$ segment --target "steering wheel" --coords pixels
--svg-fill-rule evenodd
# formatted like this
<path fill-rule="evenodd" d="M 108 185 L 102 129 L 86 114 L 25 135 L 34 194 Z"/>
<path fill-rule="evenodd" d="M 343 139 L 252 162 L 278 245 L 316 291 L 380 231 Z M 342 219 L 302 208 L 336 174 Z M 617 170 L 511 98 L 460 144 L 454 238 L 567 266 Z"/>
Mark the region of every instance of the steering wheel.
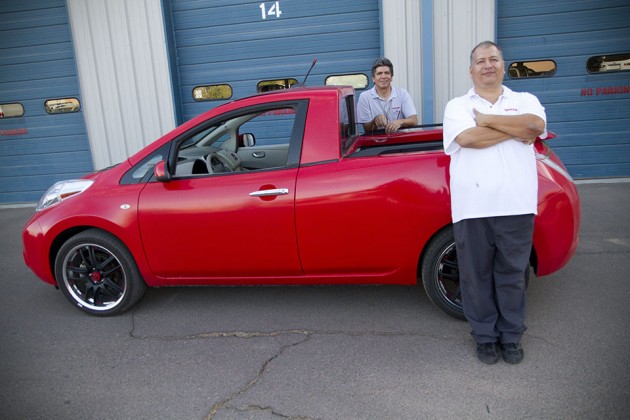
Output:
<path fill-rule="evenodd" d="M 221 156 L 216 153 L 210 153 L 206 158 L 209 169 L 210 167 L 213 173 L 217 173 L 230 172 L 229 166 L 228 166 Z"/>
<path fill-rule="evenodd" d="M 237 155 L 227 150 L 221 150 L 209 154 L 206 158 L 208 165 L 214 173 L 218 173 L 240 171 L 240 161 Z"/>

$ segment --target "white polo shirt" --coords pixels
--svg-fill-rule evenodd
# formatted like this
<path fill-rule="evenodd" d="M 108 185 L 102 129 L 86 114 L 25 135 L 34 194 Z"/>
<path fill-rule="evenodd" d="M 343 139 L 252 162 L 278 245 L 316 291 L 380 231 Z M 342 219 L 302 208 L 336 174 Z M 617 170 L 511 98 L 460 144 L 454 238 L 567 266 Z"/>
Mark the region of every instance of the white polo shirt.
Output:
<path fill-rule="evenodd" d="M 387 117 L 388 122 L 409 117 L 417 114 L 415 107 L 411 98 L 407 91 L 401 88 L 391 86 L 391 95 L 385 100 L 379 97 L 374 86 L 368 91 L 361 93 L 357 106 L 358 118 L 358 123 L 367 123 L 371 121 L 378 115 L 382 114 Z"/>
<path fill-rule="evenodd" d="M 507 115 L 534 114 L 546 121 L 545 109 L 534 95 L 523 92 L 514 92 L 503 85 L 503 93 L 494 105 L 475 93 L 473 87 L 467 94 L 450 100 L 445 108 L 444 121 L 444 135 L 443 140 L 445 153 L 450 156 L 450 187 L 453 223 L 464 219 L 529 214 L 537 214 L 538 179 L 533 145 L 527 145 L 518 140 L 508 140 L 484 149 L 463 148 L 455 141 L 456 137 L 465 130 L 476 126 L 473 108 L 484 114 Z M 546 130 L 540 137 L 546 138 Z"/>

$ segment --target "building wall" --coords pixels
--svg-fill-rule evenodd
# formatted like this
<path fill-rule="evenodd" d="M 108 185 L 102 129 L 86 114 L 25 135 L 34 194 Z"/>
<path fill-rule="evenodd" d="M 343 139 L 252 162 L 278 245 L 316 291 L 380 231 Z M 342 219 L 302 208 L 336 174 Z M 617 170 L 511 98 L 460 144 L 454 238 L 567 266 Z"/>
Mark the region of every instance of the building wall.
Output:
<path fill-rule="evenodd" d="M 565 2 L 550 2 L 543 0 L 531 0 L 527 2 L 503 2 L 498 14 L 498 39 L 503 48 L 506 66 L 513 64 L 521 68 L 520 75 L 516 68 L 506 76 L 505 84 L 516 90 L 530 92 L 536 95 L 546 109 L 548 128 L 559 136 L 550 142 L 573 177 L 582 178 L 630 176 L 630 2 L 624 0 Z M 589 60 L 600 57 L 610 59 L 605 71 L 587 67 Z M 555 63 L 555 71 L 538 74 L 534 70 L 543 61 Z"/>
<path fill-rule="evenodd" d="M 166 48 L 161 0 L 67 0 L 73 38 L 75 45 L 84 112 L 95 170 L 100 169 L 122 161 L 175 127 L 173 103 Z"/>
<path fill-rule="evenodd" d="M 192 94 L 197 87 L 229 85 L 233 92 L 230 100 L 257 94 L 257 84 L 264 80 L 291 80 L 302 83 L 312 61 L 318 59 L 308 78 L 307 85 L 323 85 L 329 75 L 356 73 L 369 74 L 373 62 L 381 53 L 380 9 L 378 0 L 301 0 L 261 2 L 254 0 L 215 1 L 165 0 L 168 24 L 172 29 L 172 50 L 177 62 L 177 73 L 174 83 L 180 97 L 183 122 L 226 101 L 222 99 L 213 100 L 214 96 L 199 99 Z"/>
<path fill-rule="evenodd" d="M 423 75 L 422 67 L 423 61 L 422 35 L 426 35 L 426 31 L 422 24 L 424 3 L 417 0 L 382 0 L 382 9 L 384 56 L 390 59 L 394 65 L 394 75 L 393 84 L 399 87 L 405 88 L 413 99 L 420 121 L 422 120 L 424 102 L 422 89 Z"/>
<path fill-rule="evenodd" d="M 69 26 L 65 0 L 40 0 L 18 1 L 0 0 L 0 203 L 36 202 L 46 189 L 59 180 L 79 177 L 92 170 L 92 164 L 86 132 L 71 32 Z M 75 104 L 67 108 L 60 106 L 61 102 L 71 102 Z M 22 107 L 19 112 L 15 112 L 16 107 Z"/>
<path fill-rule="evenodd" d="M 480 42 L 487 40 L 496 41 L 496 5 L 495 0 L 434 0 L 433 5 L 434 9 L 433 20 L 434 29 L 433 33 L 434 39 L 434 71 L 435 103 L 434 107 L 435 121 L 441 123 L 443 119 L 443 113 L 445 105 L 451 98 L 465 94 L 473 86 L 469 75 L 470 59 L 470 51 Z"/>
<path fill-rule="evenodd" d="M 234 98 L 254 94 L 258 79 L 294 77 L 301 81 L 313 58 L 319 58 L 308 84 L 323 84 L 327 74 L 361 71 L 369 76 L 372 61 L 382 54 L 395 62 L 395 84 L 410 91 L 422 123 L 442 123 L 444 106 L 451 98 L 464 94 L 472 85 L 468 74 L 470 50 L 481 40 L 500 40 L 508 59 L 520 59 L 535 53 L 562 56 L 563 66 L 583 59 L 578 50 L 587 44 L 597 47 L 592 53 L 627 53 L 629 6 L 622 0 L 612 0 L 605 5 L 595 0 L 553 3 L 553 14 L 545 1 L 515 2 L 492 0 L 371 0 L 367 2 L 320 0 L 259 2 L 252 0 L 213 1 L 177 0 L 31 0 L 24 2 L 0 0 L 0 23 L 5 35 L 0 46 L 0 102 L 25 102 L 25 117 L 0 119 L 0 203 L 36 200 L 53 181 L 75 177 L 120 162 L 185 120 L 221 103 L 192 101 L 191 90 L 199 84 L 237 81 Z M 543 102 L 554 101 L 547 106 L 562 136 L 556 143 L 563 159 L 581 170 L 571 169 L 578 177 L 628 176 L 630 169 L 627 135 L 628 94 L 588 95 L 589 90 L 630 86 L 627 71 L 601 75 L 569 73 L 565 79 L 559 77 L 541 82 Z M 43 109 L 44 100 L 53 97 L 75 97 L 81 108 L 62 115 L 49 115 Z M 565 102 L 566 94 L 576 96 L 577 88 L 568 91 L 567 85 L 580 87 L 580 99 Z M 284 15 L 263 15 L 275 5 Z M 579 120 L 564 122 L 559 118 L 573 115 Z M 506 80 L 520 90 L 521 81 Z M 596 126 L 607 127 L 608 134 L 595 130 Z"/>

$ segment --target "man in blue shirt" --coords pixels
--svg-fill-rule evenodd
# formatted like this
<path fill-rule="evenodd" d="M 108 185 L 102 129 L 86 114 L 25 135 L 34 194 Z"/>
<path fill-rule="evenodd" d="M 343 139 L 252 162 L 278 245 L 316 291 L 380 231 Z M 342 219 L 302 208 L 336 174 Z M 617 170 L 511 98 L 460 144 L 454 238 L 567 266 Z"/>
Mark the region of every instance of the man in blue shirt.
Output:
<path fill-rule="evenodd" d="M 394 73 L 391 61 L 386 58 L 377 58 L 372 67 L 372 78 L 374 87 L 360 95 L 358 103 L 358 119 L 366 132 L 384 128 L 386 132 L 393 132 L 402 127 L 414 126 L 418 124 L 417 112 L 410 96 L 406 90 L 391 85 Z"/>

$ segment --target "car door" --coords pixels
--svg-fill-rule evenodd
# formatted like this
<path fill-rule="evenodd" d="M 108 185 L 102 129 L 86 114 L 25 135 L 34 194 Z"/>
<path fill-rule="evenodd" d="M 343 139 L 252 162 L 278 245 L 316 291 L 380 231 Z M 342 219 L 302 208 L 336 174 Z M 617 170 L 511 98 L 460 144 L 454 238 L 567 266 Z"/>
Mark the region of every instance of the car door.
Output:
<path fill-rule="evenodd" d="M 175 177 L 167 182 L 149 182 L 140 195 L 138 208 L 141 234 L 148 262 L 155 275 L 173 279 L 170 283 L 205 284 L 256 283 L 254 278 L 292 276 L 302 274 L 296 242 L 294 207 L 296 178 L 298 171 L 298 163 L 288 158 L 283 166 L 262 170 L 240 170 L 231 172 Z M 285 141 L 298 149 L 292 156 L 299 156 L 304 117 L 296 117 L 295 112 L 291 119 L 291 129 L 283 131 L 291 138 Z M 259 124 L 287 126 L 286 118 L 275 118 L 264 114 L 269 110 L 255 110 L 256 120 Z M 299 104 L 281 104 L 276 108 L 300 110 Z M 237 116 L 221 125 L 229 128 L 232 121 L 242 121 L 243 117 Z M 199 150 L 207 150 L 212 146 L 203 146 Z"/>
<path fill-rule="evenodd" d="M 278 166 L 282 162 L 286 161 L 288 153 L 288 144 L 271 144 L 267 145 L 264 144 L 260 145 L 239 147 L 238 155 L 242 162 L 243 166 L 252 169 L 260 169 Z"/>

